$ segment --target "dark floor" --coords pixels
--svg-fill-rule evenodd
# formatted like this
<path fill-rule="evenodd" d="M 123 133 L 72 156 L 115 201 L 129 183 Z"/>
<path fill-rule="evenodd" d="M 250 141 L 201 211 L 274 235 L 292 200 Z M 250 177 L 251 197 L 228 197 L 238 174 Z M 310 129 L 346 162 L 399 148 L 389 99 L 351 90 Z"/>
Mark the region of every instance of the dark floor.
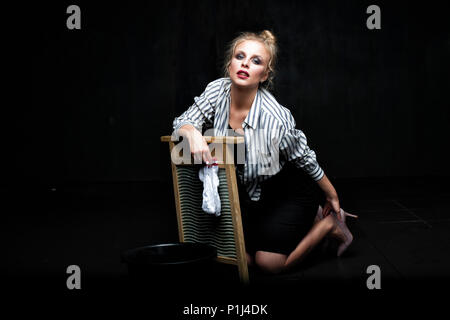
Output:
<path fill-rule="evenodd" d="M 356 239 L 342 257 L 336 258 L 332 252 L 318 249 L 295 271 L 283 275 L 269 276 L 251 269 L 251 287 L 243 288 L 238 285 L 235 267 L 221 266 L 214 270 L 221 280 L 216 284 L 224 285 L 232 292 L 241 292 L 243 297 L 249 289 L 255 299 L 254 304 L 270 303 L 270 296 L 286 301 L 307 294 L 309 289 L 315 290 L 310 298 L 316 301 L 327 298 L 327 292 L 350 292 L 351 300 L 366 297 L 373 299 L 375 295 L 389 297 L 412 292 L 427 296 L 443 288 L 448 288 L 450 273 L 450 218 L 449 209 L 450 189 L 446 178 L 429 178 L 351 179 L 333 181 L 341 198 L 341 205 L 346 211 L 360 215 L 358 220 L 348 219 L 348 225 Z M 80 266 L 82 273 L 82 292 L 97 293 L 106 291 L 120 295 L 130 289 L 126 266 L 121 261 L 120 256 L 125 250 L 153 243 L 177 241 L 176 220 L 171 184 L 157 183 L 88 184 L 56 185 L 44 188 L 29 186 L 3 190 L 4 202 L 3 221 L 0 225 L 6 256 L 2 263 L 2 273 L 12 290 L 19 292 L 41 292 L 68 295 L 65 282 L 67 277 L 66 268 L 74 264 Z M 369 290 L 366 285 L 367 269 L 371 265 L 378 265 L 381 271 L 381 290 Z M 193 303 L 220 296 L 210 287 L 207 296 L 191 297 Z M 233 294 L 220 299 L 222 304 L 243 303 Z M 172 287 L 161 291 L 171 297 L 179 289 Z M 295 307 L 296 303 L 290 303 L 285 312 Z M 286 292 L 296 292 L 285 299 Z M 172 314 L 178 314 L 180 310 L 175 308 Z M 188 304 L 190 298 L 185 298 L 184 303 Z"/>

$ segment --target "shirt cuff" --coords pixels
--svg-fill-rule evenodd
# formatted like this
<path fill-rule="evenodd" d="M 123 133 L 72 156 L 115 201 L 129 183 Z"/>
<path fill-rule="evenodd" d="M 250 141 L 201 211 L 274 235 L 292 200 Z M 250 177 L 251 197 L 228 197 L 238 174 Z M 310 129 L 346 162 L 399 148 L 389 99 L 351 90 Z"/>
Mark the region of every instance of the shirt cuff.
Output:
<path fill-rule="evenodd" d="M 178 131 L 182 126 L 187 125 L 191 125 L 199 131 L 200 131 L 201 133 L 201 129 L 199 130 L 199 128 L 194 124 L 190 121 L 182 121 L 180 122 L 174 126 L 174 130 L 172 134 L 172 140 L 177 141 L 178 141 L 180 136 L 178 132 Z"/>
<path fill-rule="evenodd" d="M 188 124 L 194 126 L 196 128 L 197 128 L 194 123 L 191 122 L 193 121 L 187 121 L 185 120 L 180 122 L 174 126 L 174 130 L 176 131 L 182 127 L 184 125 Z"/>
<path fill-rule="evenodd" d="M 313 171 L 309 172 L 308 173 L 313 180 L 315 181 L 319 181 L 324 176 L 324 172 L 322 168 L 318 165 L 317 166 Z"/>

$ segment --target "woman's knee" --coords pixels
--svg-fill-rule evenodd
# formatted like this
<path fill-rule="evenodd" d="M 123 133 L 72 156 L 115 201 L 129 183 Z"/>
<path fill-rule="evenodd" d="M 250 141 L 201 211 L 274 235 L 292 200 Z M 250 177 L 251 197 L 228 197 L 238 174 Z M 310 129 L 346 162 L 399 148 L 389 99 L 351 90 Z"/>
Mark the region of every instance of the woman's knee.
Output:
<path fill-rule="evenodd" d="M 285 264 L 287 258 L 286 255 L 277 253 L 261 251 L 257 251 L 255 255 L 255 261 L 256 265 L 264 271 L 270 273 L 278 274 L 286 269 Z"/>

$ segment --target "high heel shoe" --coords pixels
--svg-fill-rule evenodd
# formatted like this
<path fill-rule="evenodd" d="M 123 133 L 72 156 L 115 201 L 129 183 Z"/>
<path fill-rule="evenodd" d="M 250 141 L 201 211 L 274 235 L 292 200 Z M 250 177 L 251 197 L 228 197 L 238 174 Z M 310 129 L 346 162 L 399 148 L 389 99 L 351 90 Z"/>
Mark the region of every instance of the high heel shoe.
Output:
<path fill-rule="evenodd" d="M 341 221 L 345 222 L 347 216 L 355 218 L 358 218 L 358 216 L 344 211 L 341 207 L 340 209 L 340 213 Z M 316 219 L 321 220 L 324 218 L 323 213 L 323 209 L 319 204 L 318 210 L 316 215 Z"/>
<path fill-rule="evenodd" d="M 319 205 L 319 206 L 316 216 L 316 220 L 320 220 L 319 221 L 323 219 L 324 218 L 322 212 L 323 212 L 323 208 Z"/>
<path fill-rule="evenodd" d="M 343 234 L 345 238 L 339 246 L 337 251 L 337 255 L 338 257 L 342 255 L 342 254 L 348 247 L 352 242 L 353 240 L 353 236 L 349 230 L 347 226 L 344 221 L 339 220 L 336 218 L 338 226 L 338 227 Z M 335 215 L 336 215 L 334 212 L 332 213 Z"/>
<path fill-rule="evenodd" d="M 353 236 L 348 228 L 346 224 L 346 217 L 358 218 L 358 216 L 344 211 L 341 207 L 339 214 L 341 219 L 338 219 L 336 212 L 331 211 L 331 213 L 336 219 L 338 227 L 342 233 L 342 234 L 345 239 L 343 241 L 342 237 L 339 237 L 339 240 L 342 240 L 341 244 L 338 246 L 337 255 L 338 257 L 342 255 L 345 250 L 349 247 L 353 240 Z M 324 218 L 323 213 L 323 209 L 320 205 L 316 214 L 316 220 L 321 220 Z M 329 243 L 325 242 L 325 247 Z"/>

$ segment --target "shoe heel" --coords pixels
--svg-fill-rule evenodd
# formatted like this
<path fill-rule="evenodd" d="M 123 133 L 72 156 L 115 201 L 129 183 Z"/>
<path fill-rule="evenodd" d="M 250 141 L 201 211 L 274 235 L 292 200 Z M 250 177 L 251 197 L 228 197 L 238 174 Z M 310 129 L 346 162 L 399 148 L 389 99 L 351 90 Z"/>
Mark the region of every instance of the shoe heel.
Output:
<path fill-rule="evenodd" d="M 358 218 L 358 216 L 356 215 L 351 214 L 344 211 L 345 216 L 351 217 L 354 218 Z"/>
<path fill-rule="evenodd" d="M 358 218 L 358 216 L 356 215 L 351 214 L 347 212 L 345 212 L 341 207 L 340 214 L 341 219 L 344 223 L 346 221 L 346 217 Z"/>

